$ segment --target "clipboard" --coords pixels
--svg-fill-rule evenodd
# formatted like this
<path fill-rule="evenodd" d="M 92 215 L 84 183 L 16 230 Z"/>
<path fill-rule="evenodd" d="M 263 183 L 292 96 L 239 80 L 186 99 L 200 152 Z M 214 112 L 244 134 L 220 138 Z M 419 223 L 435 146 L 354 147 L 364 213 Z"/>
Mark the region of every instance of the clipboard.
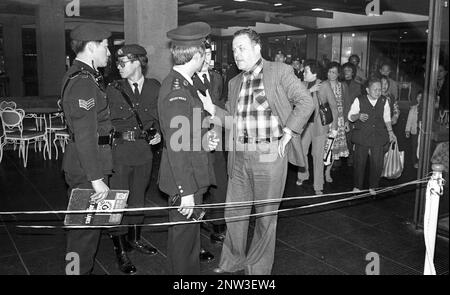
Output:
<path fill-rule="evenodd" d="M 91 202 L 90 198 L 96 192 L 92 189 L 73 189 L 71 193 L 67 210 L 73 211 L 76 210 L 96 210 L 102 212 L 88 213 L 74 213 L 66 214 L 64 221 L 64 225 L 84 225 L 82 226 L 90 225 L 94 226 L 105 225 L 117 225 L 121 223 L 123 212 L 116 213 L 112 213 L 109 211 L 116 209 L 123 209 L 127 207 L 127 202 L 129 194 L 129 190 L 110 190 L 107 197 L 98 203 Z"/>

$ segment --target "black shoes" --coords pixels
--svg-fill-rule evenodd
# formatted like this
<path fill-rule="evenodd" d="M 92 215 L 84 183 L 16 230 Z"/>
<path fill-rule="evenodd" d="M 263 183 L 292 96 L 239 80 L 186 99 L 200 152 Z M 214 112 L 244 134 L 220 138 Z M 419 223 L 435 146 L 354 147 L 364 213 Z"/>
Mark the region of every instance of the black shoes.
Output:
<path fill-rule="evenodd" d="M 210 240 L 212 244 L 223 244 L 225 237 L 226 236 L 222 233 L 212 233 L 210 236 Z"/>
<path fill-rule="evenodd" d="M 206 250 L 202 248 L 201 248 L 199 256 L 201 262 L 208 262 L 208 263 L 213 261 L 215 257 L 214 256 L 213 254 Z"/>
<path fill-rule="evenodd" d="M 148 245 L 141 241 L 141 227 L 137 226 L 131 226 L 130 228 L 129 226 L 128 237 L 128 246 L 129 244 L 128 250 L 130 250 L 134 249 L 144 254 L 149 255 L 155 255 L 158 253 L 157 249 L 149 245 Z"/>
<path fill-rule="evenodd" d="M 118 266 L 121 272 L 131 275 L 136 273 L 137 271 L 136 267 L 134 266 L 128 257 L 126 253 L 126 240 L 125 235 L 120 235 L 122 236 L 111 236 L 114 246 L 114 250 L 116 255 Z"/>

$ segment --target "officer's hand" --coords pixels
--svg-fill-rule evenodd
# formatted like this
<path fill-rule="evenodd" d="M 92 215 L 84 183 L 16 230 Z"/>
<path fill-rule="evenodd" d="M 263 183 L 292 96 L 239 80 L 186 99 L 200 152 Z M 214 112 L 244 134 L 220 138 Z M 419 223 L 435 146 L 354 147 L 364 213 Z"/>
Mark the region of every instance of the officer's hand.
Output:
<path fill-rule="evenodd" d="M 217 147 L 220 140 L 217 136 L 216 132 L 214 130 L 210 130 L 209 132 L 208 130 L 208 147 L 209 151 L 214 151 Z"/>
<path fill-rule="evenodd" d="M 193 206 L 195 206 L 194 194 L 190 195 L 189 195 L 181 197 L 181 199 L 180 208 L 177 210 L 183 215 L 188 217 L 185 218 L 189 219 L 191 216 L 194 210 Z M 189 207 L 191 208 L 186 208 Z"/>
<path fill-rule="evenodd" d="M 286 145 L 288 144 L 292 137 L 293 136 L 287 133 L 284 133 L 284 134 L 280 140 L 279 139 L 278 148 L 278 153 L 281 158 L 283 158 L 285 155 Z"/>
<path fill-rule="evenodd" d="M 215 115 L 215 106 L 213 103 L 209 93 L 209 90 L 206 90 L 206 96 L 202 95 L 200 91 L 197 91 L 198 96 L 202 102 L 205 110 L 212 115 Z"/>
<path fill-rule="evenodd" d="M 103 182 L 103 179 L 99 179 L 97 180 L 91 181 L 92 186 L 95 191 L 95 194 L 91 196 L 91 200 L 97 203 L 105 199 L 106 199 L 107 196 L 109 191 L 109 187 Z"/>
<path fill-rule="evenodd" d="M 161 142 L 161 135 L 158 133 L 156 133 L 155 137 L 148 143 L 151 145 L 155 145 Z"/>

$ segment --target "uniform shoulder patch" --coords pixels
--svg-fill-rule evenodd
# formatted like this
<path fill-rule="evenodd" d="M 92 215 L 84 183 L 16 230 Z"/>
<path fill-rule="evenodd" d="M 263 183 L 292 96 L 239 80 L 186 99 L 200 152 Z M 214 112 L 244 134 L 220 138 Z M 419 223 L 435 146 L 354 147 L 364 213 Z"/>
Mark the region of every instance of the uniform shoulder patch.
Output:
<path fill-rule="evenodd" d="M 175 78 L 172 83 L 172 90 L 177 90 L 181 89 L 180 80 L 179 78 Z"/>
<path fill-rule="evenodd" d="M 79 104 L 79 107 L 85 109 L 89 111 L 91 109 L 95 106 L 95 99 L 93 98 L 91 98 L 87 100 L 80 99 L 78 100 Z"/>
<path fill-rule="evenodd" d="M 169 102 L 180 100 L 182 101 L 186 101 L 186 98 L 185 97 L 177 96 L 178 97 L 173 97 L 169 99 Z"/>

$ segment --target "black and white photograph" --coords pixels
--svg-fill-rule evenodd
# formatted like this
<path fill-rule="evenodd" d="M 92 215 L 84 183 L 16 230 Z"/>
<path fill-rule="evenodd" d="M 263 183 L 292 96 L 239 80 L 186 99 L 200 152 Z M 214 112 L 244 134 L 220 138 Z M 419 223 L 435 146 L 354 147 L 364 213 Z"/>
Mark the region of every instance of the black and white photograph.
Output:
<path fill-rule="evenodd" d="M 299 288 L 299 276 L 371 275 L 390 276 L 449 276 L 449 0 L 0 0 L 0 276 L 86 276 L 146 276 L 151 284 L 173 294 L 295 294 L 287 288 Z"/>

